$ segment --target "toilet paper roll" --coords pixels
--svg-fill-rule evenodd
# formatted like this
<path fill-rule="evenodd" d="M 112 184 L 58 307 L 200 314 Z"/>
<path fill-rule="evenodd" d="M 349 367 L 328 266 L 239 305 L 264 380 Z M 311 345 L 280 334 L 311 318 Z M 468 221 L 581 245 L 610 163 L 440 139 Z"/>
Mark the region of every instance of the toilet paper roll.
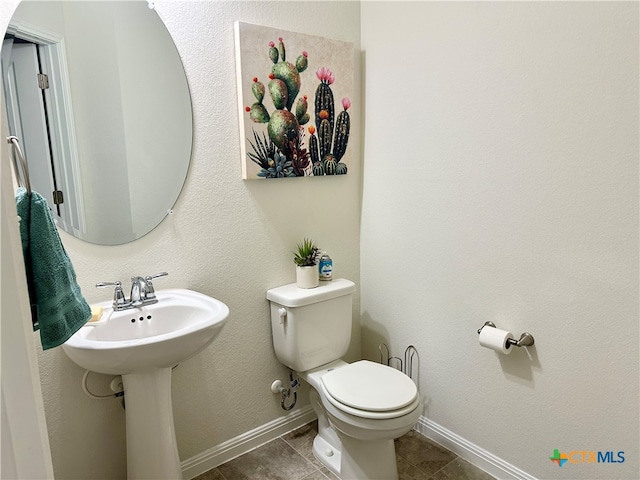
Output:
<path fill-rule="evenodd" d="M 479 336 L 479 342 L 481 346 L 491 349 L 499 353 L 508 354 L 514 349 L 507 341 L 509 339 L 514 339 L 513 334 L 507 331 L 489 326 L 484 326 L 481 330 Z"/>

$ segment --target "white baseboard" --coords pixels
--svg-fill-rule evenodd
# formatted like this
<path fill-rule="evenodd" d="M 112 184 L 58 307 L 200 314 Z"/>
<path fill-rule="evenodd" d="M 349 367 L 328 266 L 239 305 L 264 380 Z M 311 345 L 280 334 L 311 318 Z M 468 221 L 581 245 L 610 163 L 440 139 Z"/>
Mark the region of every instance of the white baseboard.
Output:
<path fill-rule="evenodd" d="M 537 480 L 537 479 L 500 458 L 463 438 L 425 417 L 421 416 L 415 428 L 416 431 L 433 441 L 441 445 L 455 454 L 498 479 L 531 480 Z"/>
<path fill-rule="evenodd" d="M 222 443 L 182 462 L 183 479 L 191 479 L 277 438 L 314 420 L 316 416 L 311 407 L 307 406 L 274 420 Z"/>
<path fill-rule="evenodd" d="M 184 461 L 181 465 L 184 479 L 191 479 L 304 425 L 314 420 L 316 416 L 311 407 L 307 406 L 233 438 Z M 521 480 L 538 480 L 516 467 L 425 417 L 421 416 L 414 430 L 498 479 Z"/>

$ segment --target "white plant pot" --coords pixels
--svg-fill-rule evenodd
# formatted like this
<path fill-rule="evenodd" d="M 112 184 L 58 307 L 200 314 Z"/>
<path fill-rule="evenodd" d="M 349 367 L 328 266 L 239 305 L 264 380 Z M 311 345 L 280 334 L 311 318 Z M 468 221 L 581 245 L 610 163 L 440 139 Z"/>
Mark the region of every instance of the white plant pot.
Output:
<path fill-rule="evenodd" d="M 317 264 L 313 266 L 296 266 L 296 283 L 299 288 L 303 288 L 308 289 L 317 287 L 319 284 L 319 276 Z"/>

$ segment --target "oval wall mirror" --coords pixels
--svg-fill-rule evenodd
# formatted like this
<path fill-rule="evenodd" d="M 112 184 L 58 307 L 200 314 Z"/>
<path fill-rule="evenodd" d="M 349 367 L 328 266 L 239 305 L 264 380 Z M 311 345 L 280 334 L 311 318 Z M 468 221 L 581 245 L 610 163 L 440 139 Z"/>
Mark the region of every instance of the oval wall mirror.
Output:
<path fill-rule="evenodd" d="M 130 242 L 152 231 L 171 210 L 179 195 L 187 175 L 192 150 L 192 111 L 188 85 L 182 63 L 172 39 L 161 19 L 146 1 L 47 1 L 21 2 L 15 12 L 3 41 L 2 54 L 2 77 L 10 134 L 18 137 L 27 160 L 32 188 L 46 198 L 59 227 L 80 239 L 96 244 L 115 245 Z"/>

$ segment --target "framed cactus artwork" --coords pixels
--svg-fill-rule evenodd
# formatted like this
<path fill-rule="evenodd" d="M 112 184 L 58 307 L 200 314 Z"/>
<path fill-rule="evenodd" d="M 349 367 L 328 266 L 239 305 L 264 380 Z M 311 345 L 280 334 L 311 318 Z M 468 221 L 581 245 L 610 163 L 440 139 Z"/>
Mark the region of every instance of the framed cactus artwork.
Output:
<path fill-rule="evenodd" d="M 354 49 L 351 43 L 236 21 L 235 28 L 242 164 L 243 179 L 264 179 L 340 175 L 347 174 L 350 161 L 349 139 L 351 128 L 350 110 L 352 106 L 354 73 Z"/>

